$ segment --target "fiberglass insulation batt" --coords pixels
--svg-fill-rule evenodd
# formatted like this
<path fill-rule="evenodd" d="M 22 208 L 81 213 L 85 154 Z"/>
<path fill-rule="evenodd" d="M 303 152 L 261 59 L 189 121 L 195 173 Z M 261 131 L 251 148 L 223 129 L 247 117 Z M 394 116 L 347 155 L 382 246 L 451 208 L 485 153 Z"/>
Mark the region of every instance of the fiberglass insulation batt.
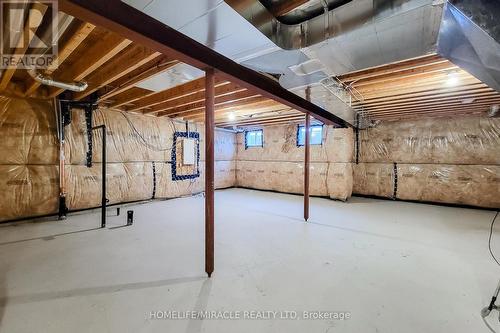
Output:
<path fill-rule="evenodd" d="M 376 127 L 359 131 L 360 142 L 359 163 L 354 165 L 354 193 L 401 199 L 457 204 L 494 208 L 500 208 L 500 118 L 491 118 L 472 116 L 456 118 L 438 118 L 399 122 L 385 122 Z"/>
<path fill-rule="evenodd" d="M 186 123 L 164 118 L 130 114 L 100 108 L 93 113 L 92 127 L 105 124 L 107 128 L 107 196 L 110 204 L 160 198 L 172 198 L 204 191 L 203 173 L 204 169 L 204 140 L 203 125 L 188 123 L 189 133 L 198 133 L 199 156 L 194 165 L 182 165 L 182 142 L 177 140 L 175 157 L 177 175 L 197 176 L 172 178 L 172 153 L 174 132 L 186 133 Z M 0 188 L 4 194 L 0 204 L 0 221 L 54 214 L 58 211 L 59 191 L 59 146 L 54 109 L 50 102 L 37 100 L 0 96 L 0 149 Z M 88 139 L 84 110 L 72 109 L 72 123 L 65 127 L 66 140 L 65 151 L 65 176 L 67 204 L 70 210 L 98 207 L 101 202 L 101 141 L 101 131 L 92 131 L 92 166 L 87 168 L 86 159 Z M 236 150 L 235 133 L 216 129 L 216 153 L 215 182 L 216 188 L 234 187 L 236 175 L 235 156 Z"/>
<path fill-rule="evenodd" d="M 15 219 L 31 216 L 37 216 L 51 214 L 57 212 L 59 191 L 58 154 L 59 145 L 57 140 L 55 115 L 51 104 L 44 101 L 22 99 L 0 96 L 0 189 L 2 193 L 2 200 L 0 200 L 0 221 Z"/>
<path fill-rule="evenodd" d="M 258 189 L 300 194 L 303 193 L 304 165 L 304 146 L 297 146 L 297 124 L 283 125 L 263 126 L 264 147 L 245 148 L 245 133 L 237 134 L 238 141 L 236 182 L 238 186 Z M 321 145 L 311 145 L 310 180 L 310 194 L 317 196 L 328 196 L 335 199 L 346 200 L 352 195 L 352 166 L 354 137 L 352 129 L 335 129 L 329 126 L 323 126 L 323 139 Z"/>
<path fill-rule="evenodd" d="M 174 146 L 174 133 L 186 133 L 186 123 L 172 120 L 166 117 L 158 117 L 139 115 L 104 109 L 94 111 L 93 126 L 105 124 L 107 133 L 107 197 L 111 204 L 115 203 L 145 200 L 156 198 L 172 198 L 202 192 L 204 188 L 204 133 L 202 124 L 188 123 L 188 132 L 199 136 L 199 156 L 194 165 L 182 165 L 182 140 L 177 140 L 175 146 L 175 154 L 172 153 Z M 71 164 L 66 166 L 66 175 L 68 191 L 68 205 L 70 209 L 79 209 L 100 206 L 101 181 L 102 141 L 100 130 L 93 133 L 92 168 L 86 168 L 87 136 L 84 111 L 74 109 L 72 123 L 68 126 L 66 152 Z M 216 130 L 215 173 L 215 188 L 222 188 L 234 186 L 235 174 L 234 156 L 236 151 L 234 133 L 222 130 Z M 172 180 L 172 166 L 174 154 L 177 175 L 187 176 L 185 178 Z M 92 193 L 91 197 L 86 193 Z"/>

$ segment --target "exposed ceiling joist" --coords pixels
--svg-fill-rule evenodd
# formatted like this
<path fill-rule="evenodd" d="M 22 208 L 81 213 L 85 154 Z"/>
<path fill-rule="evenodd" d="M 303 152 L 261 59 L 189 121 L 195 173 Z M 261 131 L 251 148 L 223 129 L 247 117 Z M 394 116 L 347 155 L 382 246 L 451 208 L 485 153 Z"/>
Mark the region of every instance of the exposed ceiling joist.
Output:
<path fill-rule="evenodd" d="M 138 84 L 148 79 L 169 69 L 179 63 L 177 60 L 174 60 L 162 55 L 154 60 L 143 65 L 119 79 L 114 81 L 109 86 L 101 88 L 99 96 L 99 101 L 107 100 L 129 89 L 133 88 Z M 131 100 L 123 100 L 115 103 L 121 103 L 117 105 L 118 106 L 128 103 Z M 154 90 L 149 93 L 153 94 Z M 146 97 L 147 93 L 143 96 Z"/>
<path fill-rule="evenodd" d="M 180 98 L 167 101 L 154 106 L 144 113 L 154 113 L 163 112 L 160 114 L 165 115 L 181 113 L 192 111 L 199 109 L 204 110 L 205 104 L 205 93 L 204 90 Z M 240 95 L 236 95 L 234 99 L 238 99 L 241 95 L 243 98 L 250 96 L 256 96 L 256 94 L 238 86 L 238 85 L 231 83 L 220 85 L 215 87 L 216 104 L 218 100 L 219 103 L 228 98 L 222 98 L 222 97 L 239 93 Z"/>
<path fill-rule="evenodd" d="M 150 108 L 161 103 L 164 103 L 170 100 L 187 96 L 205 89 L 205 81 L 204 77 L 194 80 L 188 82 L 166 90 L 158 92 L 152 95 L 139 100 L 135 103 L 133 107 L 126 109 L 129 111 L 146 111 L 146 108 Z M 230 84 L 227 80 L 216 78 L 215 83 L 216 90 L 218 86 Z"/>
<path fill-rule="evenodd" d="M 94 30 L 95 26 L 89 23 L 83 22 L 75 22 L 68 32 L 69 38 L 63 45 L 59 50 L 54 63 L 44 70 L 44 74 L 51 75 L 78 47 L 91 33 Z M 25 96 L 29 96 L 33 93 L 40 87 L 41 83 L 32 79 L 30 79 L 27 84 L 27 88 L 24 93 Z"/>
<path fill-rule="evenodd" d="M 160 56 L 160 53 L 152 51 L 144 47 L 136 45 L 131 45 L 125 50 L 124 50 L 106 63 L 100 68 L 86 78 L 88 85 L 87 89 L 82 92 L 74 94 L 74 99 L 81 100 L 95 91 L 120 78 L 152 60 Z"/>
<path fill-rule="evenodd" d="M 54 74 L 55 79 L 66 82 L 75 81 L 80 81 L 89 75 L 115 56 L 131 44 L 132 41 L 111 33 L 107 33 L 103 38 L 92 46 L 85 52 L 85 56 L 78 60 L 68 68 L 60 67 Z M 56 96 L 63 92 L 64 90 L 57 88 L 50 88 L 48 96 L 51 98 Z"/>
<path fill-rule="evenodd" d="M 326 123 L 333 123 L 343 126 L 350 126 L 347 122 L 335 115 L 281 87 L 277 81 L 238 64 L 213 50 L 203 45 L 119 0 L 59 0 L 59 7 L 62 11 L 86 21 L 103 27 L 120 35 L 125 36 L 144 46 L 202 70 L 213 68 L 218 72 L 218 76 L 271 99 L 303 112 L 308 113 Z"/>

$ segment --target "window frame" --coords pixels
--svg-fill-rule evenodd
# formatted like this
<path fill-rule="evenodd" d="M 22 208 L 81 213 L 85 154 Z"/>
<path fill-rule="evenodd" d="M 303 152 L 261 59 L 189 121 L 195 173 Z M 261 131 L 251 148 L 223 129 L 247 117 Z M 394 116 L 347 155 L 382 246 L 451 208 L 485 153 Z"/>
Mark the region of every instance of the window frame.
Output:
<path fill-rule="evenodd" d="M 305 133 L 305 125 L 299 125 L 301 124 L 297 125 L 296 139 L 296 143 L 297 147 L 303 147 L 305 146 L 305 142 L 302 144 L 299 143 L 300 133 L 300 129 L 303 128 Z M 321 127 L 321 138 L 320 143 L 314 143 L 310 142 L 310 145 L 322 145 L 323 143 L 323 132 L 324 124 L 313 124 L 315 125 L 310 125 L 311 132 L 313 127 Z M 304 142 L 305 140 L 305 135 L 304 137 Z"/>
<path fill-rule="evenodd" d="M 244 132 L 245 150 L 249 149 L 250 148 L 263 148 L 264 146 L 264 136 L 263 129 L 255 129 L 251 130 L 247 130 Z M 249 147 L 247 140 L 247 134 L 251 132 L 261 132 L 261 138 L 262 136 L 261 145 L 250 145 Z"/>

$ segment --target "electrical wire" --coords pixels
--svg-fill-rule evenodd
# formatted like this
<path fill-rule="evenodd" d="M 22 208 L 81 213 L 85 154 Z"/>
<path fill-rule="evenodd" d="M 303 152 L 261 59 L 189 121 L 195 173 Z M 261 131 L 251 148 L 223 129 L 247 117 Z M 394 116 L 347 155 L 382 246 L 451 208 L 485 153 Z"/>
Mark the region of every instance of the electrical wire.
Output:
<path fill-rule="evenodd" d="M 489 329 L 492 333 L 497 333 L 489 323 L 487 322 L 486 317 L 482 317 L 483 321 L 485 324 Z"/>
<path fill-rule="evenodd" d="M 499 212 L 500 211 L 497 211 L 491 223 L 489 236 L 488 245 L 489 251 L 492 257 L 497 264 L 498 265 L 500 266 L 500 262 L 499 261 L 494 254 L 491 247 L 491 243 L 493 231 L 494 224 L 498 216 Z"/>
<path fill-rule="evenodd" d="M 497 211 L 491 223 L 489 236 L 488 243 L 488 248 L 491 255 L 494 261 L 500 266 L 500 262 L 499 261 L 494 254 L 492 250 L 491 243 L 493 232 L 494 225 L 497 218 L 499 214 L 499 211 Z M 486 318 L 490 313 L 491 309 L 487 308 L 486 308 L 482 311 L 481 316 L 484 323 L 492 333 L 497 333 L 486 319 Z M 495 300 L 495 294 L 492 301 L 492 304 Z M 487 311 L 484 314 L 483 311 Z"/>

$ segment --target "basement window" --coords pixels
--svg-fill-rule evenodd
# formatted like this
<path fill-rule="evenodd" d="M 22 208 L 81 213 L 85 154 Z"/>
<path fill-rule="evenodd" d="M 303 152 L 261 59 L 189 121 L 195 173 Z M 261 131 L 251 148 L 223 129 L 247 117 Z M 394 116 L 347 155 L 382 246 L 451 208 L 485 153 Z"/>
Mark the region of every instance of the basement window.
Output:
<path fill-rule="evenodd" d="M 311 125 L 310 128 L 311 133 L 310 134 L 310 144 L 313 145 L 321 145 L 322 143 L 322 133 L 323 125 Z M 304 146 L 305 144 L 305 126 L 303 125 L 299 125 L 297 131 L 297 146 Z"/>
<path fill-rule="evenodd" d="M 245 134 L 245 149 L 247 149 L 253 147 L 263 147 L 263 130 L 254 130 L 250 131 L 246 131 Z"/>

